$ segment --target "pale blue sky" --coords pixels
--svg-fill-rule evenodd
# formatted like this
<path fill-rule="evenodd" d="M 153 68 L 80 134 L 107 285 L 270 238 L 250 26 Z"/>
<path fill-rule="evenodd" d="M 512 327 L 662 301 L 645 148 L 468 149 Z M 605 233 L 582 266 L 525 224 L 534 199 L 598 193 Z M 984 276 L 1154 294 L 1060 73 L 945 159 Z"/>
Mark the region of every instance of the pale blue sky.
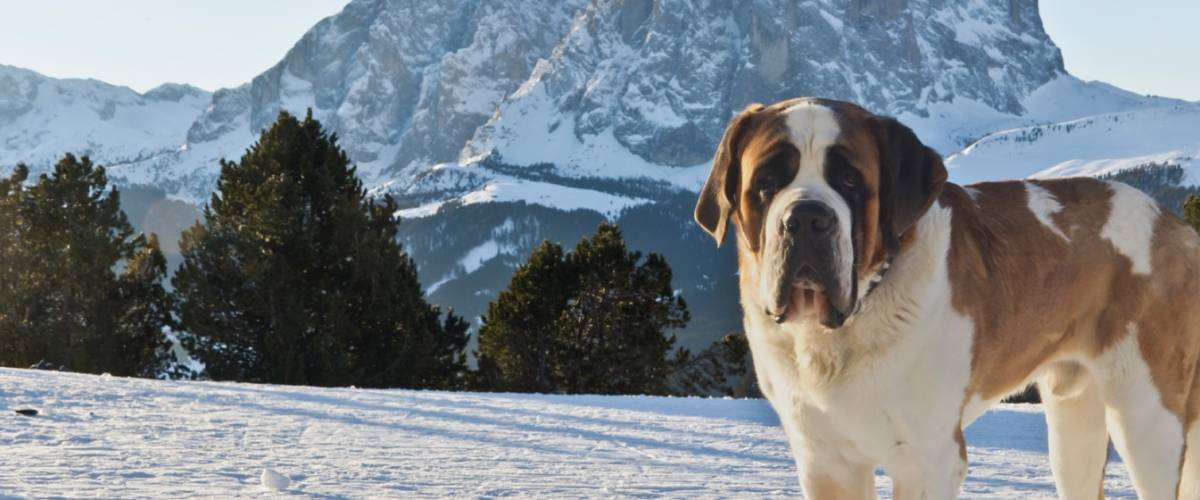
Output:
<path fill-rule="evenodd" d="M 210 90 L 242 84 L 278 61 L 292 44 L 318 20 L 341 10 L 347 0 L 216 0 L 194 1 L 135 0 L 0 0 L 0 63 L 29 68 L 54 77 L 90 77 L 144 91 L 164 82 L 182 82 Z M 1200 101 L 1200 0 L 1041 0 L 1045 28 L 1062 49 L 1068 70 L 1081 78 L 1102 80 L 1133 91 Z"/>
<path fill-rule="evenodd" d="M 1067 70 L 1080 78 L 1101 80 L 1135 92 L 1196 100 L 1200 100 L 1200 0 L 1041 0 L 1040 5 L 1046 30 L 1062 50 Z"/>
<path fill-rule="evenodd" d="M 92 78 L 145 91 L 165 82 L 187 83 L 209 90 L 243 84 L 279 61 L 298 39 L 320 19 L 338 13 L 349 0 L 0 0 L 0 63 L 23 67 L 51 76 Z"/>

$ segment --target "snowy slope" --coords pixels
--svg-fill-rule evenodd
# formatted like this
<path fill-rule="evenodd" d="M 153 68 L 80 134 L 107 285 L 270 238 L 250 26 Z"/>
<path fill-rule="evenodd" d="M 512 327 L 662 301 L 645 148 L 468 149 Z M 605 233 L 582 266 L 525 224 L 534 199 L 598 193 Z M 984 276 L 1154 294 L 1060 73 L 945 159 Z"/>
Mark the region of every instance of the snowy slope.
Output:
<path fill-rule="evenodd" d="M 582 210 L 590 210 L 614 218 L 625 209 L 651 202 L 641 198 L 606 193 L 601 191 L 577 188 L 544 182 L 539 182 L 497 175 L 492 177 L 480 188 L 453 199 L 463 205 L 497 202 L 521 201 L 551 207 L 565 211 Z M 397 215 L 403 218 L 418 218 L 432 215 L 450 200 L 439 200 L 419 206 L 398 211 Z"/>
<path fill-rule="evenodd" d="M 1068 121 L 1096 115 L 1171 107 L 1192 104 L 1185 101 L 1165 97 L 1140 95 L 1097 81 L 1083 81 L 1068 74 L 1062 74 L 1041 85 L 1020 99 L 1022 113 L 1003 112 L 973 99 L 959 97 L 950 101 L 931 104 L 925 116 L 905 111 L 896 117 L 912 128 L 923 141 L 944 155 L 950 155 L 992 133 L 1023 127 Z"/>
<path fill-rule="evenodd" d="M 1154 96 L 1141 96 L 1101 82 L 1085 82 L 1063 73 L 1035 89 L 1019 100 L 1021 113 L 1003 112 L 966 96 L 928 104 L 923 115 L 910 111 L 901 112 L 898 118 L 915 130 L 925 143 L 946 155 L 952 181 L 963 183 L 1038 176 L 1098 175 L 1153 162 L 1186 163 L 1200 156 L 1200 104 Z M 556 165 L 562 175 L 623 178 L 663 182 L 681 189 L 698 191 L 710 171 L 708 161 L 685 167 L 659 166 L 629 151 L 609 130 L 581 139 L 572 131 L 576 126 L 573 119 L 543 108 L 539 103 L 517 111 L 516 130 L 506 130 L 502 135 L 518 142 L 499 147 L 487 142 L 505 161 L 520 165 L 544 163 Z M 457 179 L 469 172 L 475 182 L 453 199 L 470 203 L 510 182 L 476 167 L 481 156 L 465 156 L 460 164 L 440 164 L 405 189 L 409 192 L 438 189 L 447 177 Z M 640 203 L 612 201 L 602 193 L 582 193 L 583 198 L 555 196 L 555 190 L 510 190 L 504 201 L 521 201 L 565 210 L 590 209 L 614 219 L 621 209 Z M 406 217 L 430 216 L 445 199 L 400 213 Z M 1199 176 L 1185 179 L 1185 185 L 1200 184 Z M 541 132 L 536 128 L 545 121 L 554 123 Z M 541 88 L 519 90 L 515 97 Z"/>
<path fill-rule="evenodd" d="M 560 498 L 566 497 L 775 498 L 800 496 L 794 467 L 775 417 L 764 401 L 635 397 L 555 396 L 311 388 L 219 383 L 169 382 L 0 368 L 0 496 L 77 496 L 136 498 L 261 496 L 292 497 L 479 497 Z M 1004 406 L 985 415 L 968 430 L 970 469 L 963 498 L 1053 498 L 1042 415 L 1035 406 Z M 1112 460 L 1107 481 L 1109 498 L 1134 497 L 1122 463 Z M 288 491 L 274 494 L 259 483 L 264 467 L 292 480 Z M 890 480 L 880 475 L 876 485 L 881 497 L 890 497 Z M 42 414 L 31 418 L 12 413 L 21 408 L 36 408 Z"/>
<path fill-rule="evenodd" d="M 1151 164 L 1178 164 L 1186 170 L 1185 185 L 1200 185 L 1200 104 L 1181 103 L 1168 106 L 1092 115 L 1073 119 L 1006 130 L 990 134 L 948 158 L 947 163 L 952 180 L 962 183 L 1009 178 L 1098 175 Z"/>

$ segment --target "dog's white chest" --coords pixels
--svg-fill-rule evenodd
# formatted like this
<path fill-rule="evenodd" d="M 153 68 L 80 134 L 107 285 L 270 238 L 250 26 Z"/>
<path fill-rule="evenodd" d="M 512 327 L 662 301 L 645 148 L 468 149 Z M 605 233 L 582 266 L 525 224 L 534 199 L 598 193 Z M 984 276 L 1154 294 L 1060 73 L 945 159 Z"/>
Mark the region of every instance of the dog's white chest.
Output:
<path fill-rule="evenodd" d="M 932 436 L 953 435 L 959 424 L 958 416 L 969 375 L 970 324 L 956 317 L 924 324 L 938 332 L 926 341 L 921 341 L 925 336 L 912 336 L 913 341 L 894 343 L 886 356 L 871 358 L 867 364 L 840 367 L 843 371 L 832 379 L 823 380 L 825 366 L 816 356 L 808 357 L 799 348 L 791 355 L 758 354 L 763 351 L 779 353 L 777 349 L 756 349 L 756 358 L 763 387 L 778 412 L 793 445 L 805 450 L 837 450 L 849 460 L 857 462 L 886 463 L 904 460 L 912 442 Z"/>

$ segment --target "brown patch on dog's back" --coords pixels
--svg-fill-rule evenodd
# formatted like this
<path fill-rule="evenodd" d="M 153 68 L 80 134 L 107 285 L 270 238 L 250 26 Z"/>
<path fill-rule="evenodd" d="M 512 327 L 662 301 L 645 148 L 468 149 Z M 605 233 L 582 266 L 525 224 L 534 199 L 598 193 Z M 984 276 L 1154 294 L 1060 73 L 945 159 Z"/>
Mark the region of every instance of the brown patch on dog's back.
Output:
<path fill-rule="evenodd" d="M 1028 208 L 1026 186 L 1021 182 L 975 184 L 973 200 L 960 188 L 947 189 L 941 201 L 953 209 L 950 257 L 950 276 L 955 309 L 973 319 L 976 334 L 972 347 L 972 377 L 967 390 L 988 400 L 997 398 L 1021 387 L 1028 376 L 1064 343 L 1069 324 L 1045 318 L 1062 310 L 1063 296 L 1055 292 L 1055 284 L 1069 281 L 1079 273 L 1060 267 L 1070 260 L 1067 244 L 1044 226 Z"/>
<path fill-rule="evenodd" d="M 1100 231 L 1108 215 L 1110 195 L 1101 182 L 1089 180 L 1038 182 L 1063 205 L 1050 219 L 1069 238 L 1069 242 L 1044 225 L 1029 208 L 1027 183 L 1019 181 L 985 183 L 968 186 L 975 193 L 972 199 L 962 188 L 948 189 L 941 201 L 953 209 L 952 236 L 949 265 L 954 307 L 972 319 L 976 330 L 972 351 L 972 376 L 967 391 L 989 401 L 1020 389 L 1037 368 L 1063 351 L 1084 349 L 1091 335 L 1097 326 L 1090 320 L 1103 312 L 1113 258 L 1099 248 Z"/>
<path fill-rule="evenodd" d="M 1029 208 L 1026 181 L 973 184 L 974 198 L 959 187 L 947 188 L 940 201 L 953 209 L 952 236 L 949 265 L 954 307 L 974 321 L 975 333 L 972 351 L 972 375 L 967 391 L 989 401 L 1021 388 L 1040 366 L 1058 357 L 1095 357 L 1127 335 L 1130 323 L 1137 325 L 1139 347 L 1167 409 L 1188 423 L 1200 412 L 1200 399 L 1191 388 L 1200 377 L 1196 372 L 1200 338 L 1194 330 L 1200 323 L 1200 313 L 1188 305 L 1200 291 L 1200 238 L 1171 214 L 1160 214 L 1154 221 L 1151 274 L 1134 273 L 1132 261 L 1102 235 L 1108 219 L 1127 215 L 1112 213 L 1114 192 L 1108 183 L 1089 178 L 1028 181 L 1050 193 L 1061 206 L 1049 219 L 1068 238 L 1064 239 L 1042 223 Z"/>

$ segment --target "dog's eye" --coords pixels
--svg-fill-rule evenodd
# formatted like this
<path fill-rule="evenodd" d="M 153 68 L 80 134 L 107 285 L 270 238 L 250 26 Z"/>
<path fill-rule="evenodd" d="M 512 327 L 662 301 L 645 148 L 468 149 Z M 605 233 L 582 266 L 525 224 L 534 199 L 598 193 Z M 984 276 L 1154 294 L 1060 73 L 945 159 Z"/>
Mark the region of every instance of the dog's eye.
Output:
<path fill-rule="evenodd" d="M 854 189 L 858 187 L 858 179 L 856 175 L 848 173 L 842 175 L 841 182 L 842 186 L 847 189 Z"/>
<path fill-rule="evenodd" d="M 779 183 L 777 177 L 770 175 L 764 175 L 757 178 L 754 183 L 754 189 L 762 200 L 766 200 L 775 195 L 779 190 Z"/>
<path fill-rule="evenodd" d="M 837 170 L 836 172 L 831 180 L 833 185 L 844 190 L 851 191 L 855 190 L 859 187 L 860 179 L 856 171 L 851 168 L 847 167 Z"/>
<path fill-rule="evenodd" d="M 843 152 L 840 148 L 831 148 L 828 152 L 826 158 L 826 171 L 830 172 L 829 179 L 831 185 L 837 189 L 847 191 L 855 191 L 860 185 L 861 179 L 858 172 L 847 160 Z"/>

